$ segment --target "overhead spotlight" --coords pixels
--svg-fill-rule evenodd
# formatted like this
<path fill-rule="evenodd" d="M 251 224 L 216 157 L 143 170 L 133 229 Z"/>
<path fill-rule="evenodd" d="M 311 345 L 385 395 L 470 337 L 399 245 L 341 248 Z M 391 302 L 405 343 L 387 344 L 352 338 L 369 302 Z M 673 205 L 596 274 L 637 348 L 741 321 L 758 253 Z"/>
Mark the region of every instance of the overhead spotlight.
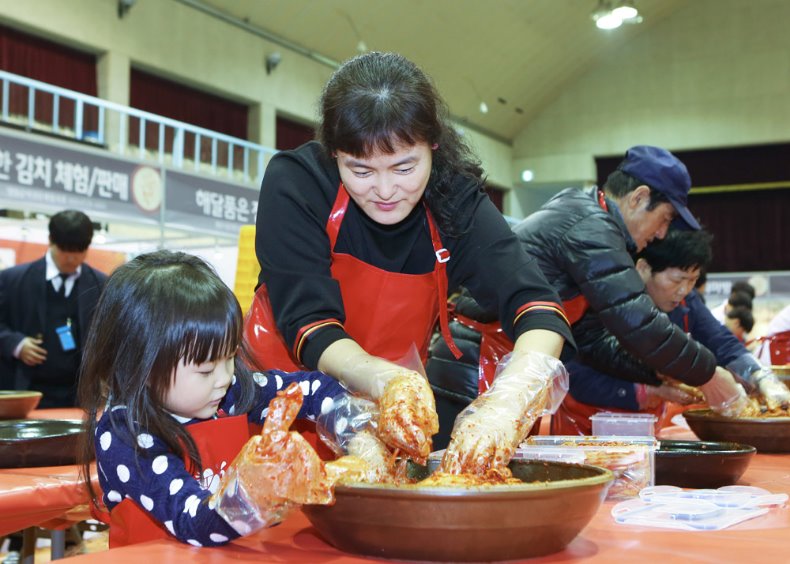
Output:
<path fill-rule="evenodd" d="M 488 106 L 485 101 L 481 101 L 479 107 L 480 112 L 484 114 L 487 114 L 489 110 Z"/>
<path fill-rule="evenodd" d="M 613 9 L 610 0 L 599 0 L 598 4 L 591 16 L 598 28 L 607 30 L 619 27 L 624 23 L 633 24 L 641 23 L 643 19 L 634 4 L 634 0 L 618 0 L 616 5 Z"/>
<path fill-rule="evenodd" d="M 534 172 L 530 169 L 524 169 L 521 174 L 521 178 L 523 182 L 531 182 L 534 178 Z"/>
<path fill-rule="evenodd" d="M 624 21 L 633 19 L 637 17 L 639 13 L 634 4 L 633 0 L 621 0 L 616 7 L 610 12 Z"/>
<path fill-rule="evenodd" d="M 265 66 L 267 75 L 277 68 L 281 61 L 281 53 L 278 51 L 266 55 L 265 60 Z"/>

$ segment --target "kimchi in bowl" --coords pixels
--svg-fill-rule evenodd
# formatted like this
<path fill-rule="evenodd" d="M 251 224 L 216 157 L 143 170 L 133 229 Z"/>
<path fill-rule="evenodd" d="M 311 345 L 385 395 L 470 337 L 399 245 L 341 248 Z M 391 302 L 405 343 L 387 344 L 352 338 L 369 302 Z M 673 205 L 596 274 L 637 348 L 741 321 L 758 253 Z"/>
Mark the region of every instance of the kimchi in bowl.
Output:
<path fill-rule="evenodd" d="M 593 466 L 532 460 L 514 460 L 510 465 L 512 472 L 522 483 L 479 486 L 437 486 L 370 484 L 338 485 L 335 490 L 336 502 L 333 506 L 307 505 L 302 510 L 321 536 L 338 549 L 352 553 L 392 559 L 447 561 L 483 561 L 521 559 L 553 553 L 561 550 L 575 538 L 597 511 L 612 480 L 611 471 Z M 428 477 L 429 468 L 416 466 L 417 479 Z"/>
<path fill-rule="evenodd" d="M 693 409 L 682 413 L 690 428 L 703 441 L 729 441 L 754 446 L 758 452 L 779 453 L 790 452 L 790 417 L 777 417 L 773 416 L 759 417 L 733 418 L 719 415 L 709 409 Z"/>

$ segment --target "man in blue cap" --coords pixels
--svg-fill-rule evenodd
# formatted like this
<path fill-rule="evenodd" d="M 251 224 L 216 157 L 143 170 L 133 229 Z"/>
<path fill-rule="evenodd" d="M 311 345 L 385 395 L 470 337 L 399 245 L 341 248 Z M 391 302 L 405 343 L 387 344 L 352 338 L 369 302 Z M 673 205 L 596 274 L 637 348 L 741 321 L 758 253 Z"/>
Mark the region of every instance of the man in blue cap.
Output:
<path fill-rule="evenodd" d="M 536 258 L 544 274 L 559 292 L 571 321 L 582 361 L 593 367 L 598 366 L 594 348 L 586 348 L 584 343 L 593 342 L 602 329 L 608 330 L 635 357 L 657 372 L 701 389 L 712 408 L 725 414 L 736 415 L 746 407 L 746 393 L 728 371 L 717 367 L 715 356 L 706 348 L 691 338 L 658 309 L 645 291 L 645 286 L 635 267 L 633 256 L 653 240 L 664 238 L 671 223 L 676 219 L 688 229 L 697 230 L 701 227 L 687 207 L 691 179 L 685 165 L 670 152 L 658 147 L 641 145 L 630 148 L 616 170 L 610 174 L 603 187 L 586 190 L 565 189 L 514 228 L 526 251 Z"/>
<path fill-rule="evenodd" d="M 594 347 L 585 347 L 586 343 L 594 342 L 601 330 L 607 330 L 635 357 L 656 372 L 701 389 L 711 407 L 723 414 L 738 415 L 748 405 L 745 392 L 728 371 L 717 367 L 716 359 L 709 350 L 691 338 L 656 307 L 645 291 L 645 286 L 635 267 L 633 256 L 653 240 L 664 238 L 671 223 L 676 219 L 688 229 L 697 230 L 701 227 L 686 206 L 691 180 L 685 165 L 670 152 L 658 147 L 641 145 L 630 148 L 616 170 L 610 174 L 602 188 L 581 189 L 564 189 L 513 229 L 526 251 L 536 259 L 544 275 L 560 294 L 580 352 L 580 360 L 594 368 L 607 369 L 596 361 Z M 436 394 L 438 412 L 443 396 L 453 397 L 457 390 L 439 390 L 429 372 Z M 552 429 L 558 435 L 563 429 Z"/>

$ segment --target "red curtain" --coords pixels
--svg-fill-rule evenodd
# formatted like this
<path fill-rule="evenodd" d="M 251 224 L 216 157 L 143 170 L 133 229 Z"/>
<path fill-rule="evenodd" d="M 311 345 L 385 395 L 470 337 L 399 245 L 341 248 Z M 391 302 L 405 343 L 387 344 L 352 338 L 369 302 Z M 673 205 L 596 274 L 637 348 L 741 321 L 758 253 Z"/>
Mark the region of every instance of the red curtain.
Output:
<path fill-rule="evenodd" d="M 288 150 L 296 148 L 309 141 L 315 138 L 315 129 L 311 126 L 305 125 L 277 115 L 276 122 L 276 149 L 281 150 Z"/>
<path fill-rule="evenodd" d="M 0 69 L 30 78 L 93 96 L 97 95 L 96 60 L 95 55 L 83 52 L 0 25 Z M 52 122 L 53 110 L 53 98 L 50 94 L 38 92 L 35 101 L 35 111 L 36 121 L 48 124 Z M 9 108 L 11 113 L 26 116 L 28 112 L 27 89 L 12 86 L 9 95 Z M 74 128 L 74 102 L 61 99 L 59 106 L 59 126 Z M 97 130 L 98 114 L 95 107 L 85 108 L 83 127 L 84 131 Z"/>
<path fill-rule="evenodd" d="M 751 190 L 706 194 L 691 194 L 688 206 L 707 230 L 714 234 L 713 247 L 713 261 L 709 270 L 713 272 L 737 272 L 783 270 L 790 270 L 790 189 L 775 189 L 771 190 Z"/>
<path fill-rule="evenodd" d="M 132 68 L 130 90 L 130 105 L 135 108 L 243 139 L 247 139 L 248 129 L 248 107 L 244 105 Z M 158 150 L 158 125 L 148 124 L 145 131 L 147 149 Z M 137 145 L 139 137 L 139 121 L 131 120 L 129 127 L 129 144 Z M 208 161 L 211 155 L 211 143 L 203 138 L 200 149 L 201 160 Z M 194 154 L 194 136 L 190 134 L 185 137 L 185 155 L 191 159 Z M 173 138 L 173 130 L 166 130 L 165 151 L 172 152 Z M 225 166 L 227 162 L 227 147 L 218 149 L 218 165 Z M 240 168 L 242 155 L 241 149 L 234 152 L 234 168 Z"/>

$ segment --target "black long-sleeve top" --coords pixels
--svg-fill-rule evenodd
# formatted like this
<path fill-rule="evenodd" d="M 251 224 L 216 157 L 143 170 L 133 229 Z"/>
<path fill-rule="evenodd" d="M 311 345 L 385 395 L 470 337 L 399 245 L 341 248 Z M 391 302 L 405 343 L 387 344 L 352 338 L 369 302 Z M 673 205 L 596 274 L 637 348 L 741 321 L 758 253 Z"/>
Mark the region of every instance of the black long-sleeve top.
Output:
<path fill-rule="evenodd" d="M 256 252 L 261 268 L 259 284 L 266 284 L 278 328 L 291 351 L 300 329 L 309 324 L 328 319 L 346 320 L 339 284 L 330 273 L 330 243 L 325 228 L 340 185 L 340 178 L 336 163 L 327 157 L 320 143 L 310 142 L 294 150 L 277 153 L 268 166 L 262 183 L 256 227 Z M 461 193 L 459 236 L 453 237 L 442 234 L 442 243 L 452 255 L 447 265 L 449 288 L 464 286 L 483 307 L 497 313 L 505 331 L 512 339 L 531 329 L 546 329 L 562 335 L 570 349 L 574 347 L 570 329 L 563 315 L 548 309 L 528 309 L 526 314 L 518 315 L 525 305 L 537 302 L 561 303 L 557 294 L 542 275 L 535 260 L 525 252 L 500 213 L 481 189 L 479 180 L 458 175 L 451 190 Z M 387 271 L 410 274 L 423 274 L 433 271 L 436 262 L 424 205 L 417 205 L 409 216 L 396 225 L 381 225 L 370 219 L 350 200 L 339 232 L 335 251 L 351 255 L 366 263 Z M 301 348 L 301 363 L 314 369 L 323 351 L 337 339 L 350 338 L 340 326 L 329 325 L 311 333 Z"/>

